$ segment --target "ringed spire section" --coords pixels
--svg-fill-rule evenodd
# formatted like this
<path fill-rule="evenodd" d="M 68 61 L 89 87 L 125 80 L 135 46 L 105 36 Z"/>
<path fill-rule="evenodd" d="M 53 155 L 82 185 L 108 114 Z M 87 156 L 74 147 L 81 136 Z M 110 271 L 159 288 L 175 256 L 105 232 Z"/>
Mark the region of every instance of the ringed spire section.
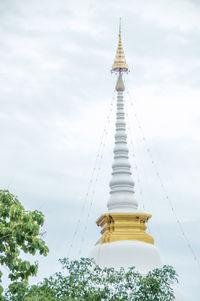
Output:
<path fill-rule="evenodd" d="M 125 116 L 124 105 L 123 92 L 125 88 L 122 77 L 121 71 L 118 76 L 117 82 L 115 88 L 117 92 L 117 106 L 116 119 L 115 144 L 113 152 L 114 156 L 112 167 L 112 177 L 110 183 L 110 197 L 108 201 L 107 205 L 109 212 L 137 212 L 138 204 L 135 198 L 134 187 L 134 182 L 132 177 L 131 166 L 129 160 L 129 151 L 127 143 L 126 123 Z"/>

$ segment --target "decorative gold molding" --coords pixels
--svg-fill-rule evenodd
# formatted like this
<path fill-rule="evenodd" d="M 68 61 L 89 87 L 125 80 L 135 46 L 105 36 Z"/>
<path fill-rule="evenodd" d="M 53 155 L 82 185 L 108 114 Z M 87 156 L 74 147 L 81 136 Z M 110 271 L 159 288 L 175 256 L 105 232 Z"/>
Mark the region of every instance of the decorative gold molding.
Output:
<path fill-rule="evenodd" d="M 116 54 L 115 58 L 114 63 L 112 66 L 111 72 L 128 72 L 128 64 L 127 66 L 126 61 L 122 44 L 121 33 L 121 22 L 120 20 L 119 34 L 118 45 Z"/>
<path fill-rule="evenodd" d="M 106 243 L 123 240 L 133 240 L 142 241 L 147 243 L 154 244 L 154 239 L 150 235 L 145 232 L 146 227 L 145 223 L 153 216 L 145 213 L 107 213 L 100 216 L 100 217 L 96 222 L 98 226 L 102 227 L 101 234 L 103 235 L 97 243 L 101 244 Z"/>

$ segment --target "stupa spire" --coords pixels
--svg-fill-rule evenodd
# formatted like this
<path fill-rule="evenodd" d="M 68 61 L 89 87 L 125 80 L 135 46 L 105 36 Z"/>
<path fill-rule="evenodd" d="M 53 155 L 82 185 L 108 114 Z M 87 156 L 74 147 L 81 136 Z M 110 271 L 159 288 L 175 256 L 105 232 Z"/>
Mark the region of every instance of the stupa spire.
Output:
<path fill-rule="evenodd" d="M 118 45 L 115 58 L 114 63 L 112 66 L 111 72 L 117 72 L 115 73 L 122 72 L 128 72 L 128 64 L 127 66 L 126 61 L 122 44 L 121 33 L 121 17 L 120 19 L 119 30 L 118 41 Z"/>
<path fill-rule="evenodd" d="M 116 125 L 115 139 L 114 156 L 114 160 L 112 166 L 112 177 L 110 183 L 110 198 L 107 205 L 109 212 L 136 212 L 137 210 L 138 204 L 134 197 L 134 183 L 132 178 L 131 167 L 129 160 L 129 150 L 127 144 L 126 124 L 125 117 L 124 106 L 123 93 L 125 89 L 122 77 L 123 73 L 128 71 L 128 66 L 126 62 L 122 46 L 121 37 L 121 21 L 120 19 L 119 34 L 119 40 L 117 52 L 115 60 L 111 71 L 118 73 L 118 77 L 115 89 L 116 89 L 117 93 L 117 102 Z"/>
<path fill-rule="evenodd" d="M 97 221 L 97 225 L 102 228 L 101 232 L 102 236 L 97 243 L 92 252 L 91 255 L 99 265 L 112 266 L 119 265 L 124 266 L 124 262 L 128 262 L 129 266 L 134 266 L 140 258 L 140 253 L 147 249 L 152 248 L 145 245 L 153 245 L 154 241 L 152 237 L 146 233 L 146 224 L 151 216 L 150 214 L 142 213 L 138 211 L 138 204 L 135 198 L 134 187 L 134 182 L 132 177 L 131 168 L 129 161 L 129 151 L 127 143 L 126 125 L 123 94 L 125 87 L 123 80 L 123 74 L 128 72 L 128 66 L 126 62 L 122 45 L 121 34 L 121 24 L 120 22 L 119 31 L 119 38 L 117 51 L 113 66 L 111 71 L 117 73 L 117 81 L 115 89 L 117 93 L 117 103 L 115 139 L 115 144 L 113 152 L 114 156 L 112 167 L 112 175 L 110 183 L 110 197 L 107 204 L 108 212 L 101 215 Z M 149 256 L 143 255 L 142 260 L 143 264 Z M 105 248 L 99 246 L 103 244 Z M 135 248 L 140 251 L 135 252 Z M 116 247 L 114 243 L 118 243 Z"/>

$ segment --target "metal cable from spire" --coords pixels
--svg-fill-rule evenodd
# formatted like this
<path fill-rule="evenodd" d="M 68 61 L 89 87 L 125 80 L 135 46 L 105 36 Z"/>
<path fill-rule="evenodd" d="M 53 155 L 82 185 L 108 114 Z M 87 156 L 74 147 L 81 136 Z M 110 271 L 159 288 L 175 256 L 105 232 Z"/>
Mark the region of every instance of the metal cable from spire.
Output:
<path fill-rule="evenodd" d="M 108 136 L 109 129 L 110 125 L 111 117 L 113 109 L 113 104 L 115 96 L 115 92 L 112 97 L 110 109 L 107 116 L 105 128 L 105 133 L 101 151 L 99 158 L 98 164 L 96 170 L 97 170 L 96 175 L 94 179 L 94 185 L 92 190 L 91 193 L 90 201 L 88 210 L 88 214 L 87 214 L 85 223 L 83 229 L 82 236 L 78 253 L 78 257 L 82 257 L 81 256 L 84 246 L 84 244 L 86 240 L 86 235 L 88 228 L 89 221 L 93 204 L 94 204 L 94 199 L 96 191 L 96 186 L 98 182 L 99 178 L 99 174 L 101 170 L 102 162 L 104 154 L 104 150 L 106 145 L 106 139 Z"/>
<path fill-rule="evenodd" d="M 88 202 L 89 201 L 89 205 L 91 208 L 91 200 L 90 202 L 89 199 L 90 192 L 94 197 L 94 184 L 96 187 L 97 178 L 98 180 L 99 167 L 99 163 L 102 159 L 103 155 L 102 155 L 105 145 L 105 140 L 108 133 L 108 129 L 110 124 L 110 116 L 112 112 L 115 92 L 114 90 L 109 106 L 108 112 L 103 130 L 102 137 L 101 135 L 100 143 L 97 154 L 91 174 L 87 190 L 84 199 L 83 197 L 83 201 L 79 216 L 75 226 L 71 241 L 69 247 L 67 254 L 67 257 L 69 257 L 76 239 L 80 230 L 81 219 L 82 219 L 84 212 Z M 84 225 L 84 229 L 85 231 L 85 227 Z M 93 204 L 93 199 L 92 202 Z"/>
<path fill-rule="evenodd" d="M 150 148 L 148 144 L 147 140 L 145 136 L 140 122 L 136 113 L 135 107 L 134 105 L 130 94 L 128 90 L 127 92 L 128 97 L 129 96 L 131 106 L 134 107 L 134 115 L 137 122 L 142 135 L 142 139 L 146 146 L 146 150 L 149 156 L 150 160 L 152 164 L 156 175 L 160 183 L 161 188 L 163 191 L 165 198 L 167 201 L 173 214 L 179 229 L 180 233 L 181 233 L 183 238 L 185 241 L 186 245 L 193 257 L 193 258 L 197 265 L 200 270 L 200 261 L 187 235 L 184 230 L 182 223 L 178 217 L 173 203 L 169 195 L 161 176 L 157 166 L 156 164 Z"/>
<path fill-rule="evenodd" d="M 140 178 L 140 174 L 138 164 L 136 162 L 136 156 L 135 147 L 133 141 L 133 136 L 131 127 L 130 122 L 129 114 L 128 111 L 127 104 L 125 101 L 125 108 L 127 123 L 127 127 L 129 134 L 130 144 L 132 152 L 133 160 L 133 167 L 135 171 L 136 178 L 139 194 L 140 199 L 139 202 L 141 201 L 144 212 L 145 210 L 145 205 L 142 188 L 142 183 Z"/>

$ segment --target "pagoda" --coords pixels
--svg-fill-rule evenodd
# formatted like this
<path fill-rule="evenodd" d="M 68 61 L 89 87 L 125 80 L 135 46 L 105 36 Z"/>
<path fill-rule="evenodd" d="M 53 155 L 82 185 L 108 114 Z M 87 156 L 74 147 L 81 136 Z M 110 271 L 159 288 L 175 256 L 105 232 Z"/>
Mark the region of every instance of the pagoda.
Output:
<path fill-rule="evenodd" d="M 112 175 L 110 183 L 110 197 L 107 203 L 107 211 L 100 215 L 96 223 L 101 229 L 101 236 L 90 252 L 89 257 L 94 259 L 97 264 L 101 267 L 111 267 L 118 269 L 121 267 L 127 268 L 134 266 L 140 273 L 145 274 L 149 271 L 155 268 L 161 268 L 163 265 L 159 250 L 154 244 L 154 238 L 146 233 L 147 224 L 152 215 L 138 209 L 138 203 L 135 198 L 134 187 L 134 182 L 132 177 L 131 166 L 129 162 L 129 150 L 127 144 L 126 124 L 124 106 L 124 96 L 125 86 L 123 80 L 123 75 L 129 72 L 124 53 L 121 36 L 121 23 L 120 21 L 118 41 L 118 45 L 114 63 L 111 71 L 117 75 L 117 80 L 115 88 L 117 95 L 117 104 L 115 138 L 114 155 L 112 166 Z M 183 298 L 177 287 L 174 286 L 176 301 L 183 301 Z"/>

